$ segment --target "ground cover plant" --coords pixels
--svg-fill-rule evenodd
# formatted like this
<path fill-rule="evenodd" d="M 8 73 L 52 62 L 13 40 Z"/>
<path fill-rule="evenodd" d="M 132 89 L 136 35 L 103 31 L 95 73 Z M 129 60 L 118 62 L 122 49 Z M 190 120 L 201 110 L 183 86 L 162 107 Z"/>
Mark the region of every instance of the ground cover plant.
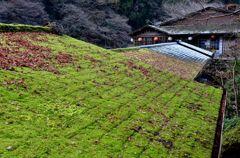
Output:
<path fill-rule="evenodd" d="M 224 127 L 223 144 L 222 157 L 230 157 L 235 158 L 239 157 L 240 151 L 239 152 L 240 143 L 240 139 L 239 141 L 240 135 L 240 118 L 238 117 L 236 117 L 231 119 L 227 119 L 226 118 Z"/>
<path fill-rule="evenodd" d="M 238 93 L 240 88 L 239 87 L 240 79 L 239 74 L 240 76 L 240 62 L 238 61 L 237 61 L 235 69 L 235 79 L 237 90 L 237 100 L 238 106 L 236 106 L 236 100 L 234 90 L 234 81 L 232 75 L 230 78 L 227 82 L 226 84 L 226 88 L 228 93 L 228 99 L 226 113 L 226 118 L 224 124 L 223 144 L 222 156 L 225 157 L 231 157 L 236 158 L 234 157 L 239 157 L 240 153 L 239 149 L 240 145 L 240 126 L 239 107 L 239 102 L 240 98 Z M 229 64 L 231 75 L 232 73 L 232 68 L 231 68 L 234 64 L 234 62 L 230 62 Z"/>
<path fill-rule="evenodd" d="M 174 74 L 164 70 L 157 70 L 148 65 L 126 57 L 118 53 L 100 48 L 67 36 L 60 36 L 44 33 L 37 33 L 19 32 L 17 33 L 0 33 L 0 138 L 0 157 L 83 157 L 210 157 L 212 149 L 222 90 L 189 80 L 185 80 Z"/>
<path fill-rule="evenodd" d="M 8 24 L 0 23 L 0 32 L 47 32 L 49 33 L 53 31 L 50 27 L 44 26 L 34 26 L 30 25 L 18 24 Z"/>
<path fill-rule="evenodd" d="M 189 62 L 190 61 L 185 61 L 173 58 L 173 57 L 168 56 L 158 53 L 152 51 L 147 49 L 132 48 L 129 48 L 125 49 L 118 49 L 114 50 L 117 52 L 121 52 L 121 53 L 129 58 L 136 59 L 143 62 L 147 63 L 151 65 L 156 69 L 158 70 L 167 71 L 181 77 L 181 78 L 186 79 L 194 79 L 198 74 L 201 70 L 204 65 L 204 64 Z"/>

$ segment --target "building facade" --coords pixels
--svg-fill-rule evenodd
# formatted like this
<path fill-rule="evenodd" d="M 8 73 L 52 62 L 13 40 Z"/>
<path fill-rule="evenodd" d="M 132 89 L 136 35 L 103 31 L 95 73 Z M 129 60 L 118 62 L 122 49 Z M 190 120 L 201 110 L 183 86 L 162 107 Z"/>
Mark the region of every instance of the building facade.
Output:
<path fill-rule="evenodd" d="M 205 8 L 199 11 L 189 14 L 182 18 L 174 19 L 164 22 L 153 25 L 148 25 L 141 28 L 137 30 L 131 34 L 133 41 L 135 45 L 146 45 L 178 41 L 183 41 L 194 45 L 211 51 L 215 53 L 215 57 L 224 57 L 231 56 L 234 46 L 238 45 L 238 35 L 240 32 L 240 11 L 238 5 L 232 5 L 225 8 L 215 8 L 211 7 Z"/>

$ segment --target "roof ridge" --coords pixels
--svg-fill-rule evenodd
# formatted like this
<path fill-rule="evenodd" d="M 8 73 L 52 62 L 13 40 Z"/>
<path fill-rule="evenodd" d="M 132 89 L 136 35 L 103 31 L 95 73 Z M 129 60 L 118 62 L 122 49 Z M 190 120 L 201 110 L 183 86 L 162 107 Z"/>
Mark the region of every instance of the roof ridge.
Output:
<path fill-rule="evenodd" d="M 203 8 L 194 12 L 189 13 L 181 17 L 173 18 L 169 20 L 164 21 L 159 23 L 158 22 L 154 23 L 158 26 L 160 26 L 165 25 L 170 23 L 173 22 L 184 19 L 190 16 L 196 15 L 196 14 L 206 10 L 213 9 L 217 11 L 219 11 L 227 13 L 234 13 L 232 14 L 240 12 L 240 10 L 234 11 L 230 11 L 226 9 L 219 7 L 208 6 L 208 7 Z"/>

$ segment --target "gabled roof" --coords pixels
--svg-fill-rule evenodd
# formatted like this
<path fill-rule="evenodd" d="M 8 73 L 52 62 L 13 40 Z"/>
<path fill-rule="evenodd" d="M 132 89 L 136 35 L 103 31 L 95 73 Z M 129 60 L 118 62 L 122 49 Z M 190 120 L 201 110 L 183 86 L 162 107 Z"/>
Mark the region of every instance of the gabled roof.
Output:
<path fill-rule="evenodd" d="M 130 35 L 134 35 L 138 33 L 138 32 L 142 32 L 145 29 L 149 28 L 153 30 L 158 32 L 167 34 L 172 35 L 199 34 L 213 34 L 211 33 L 218 34 L 228 34 L 239 33 L 240 31 L 240 24 L 236 24 L 216 25 L 205 25 L 197 26 L 199 25 L 194 26 L 190 25 L 192 26 L 170 26 L 170 24 L 174 23 L 180 20 L 183 20 L 190 17 L 198 14 L 205 11 L 209 10 L 213 10 L 224 13 L 227 15 L 238 14 L 240 14 L 240 10 L 232 11 L 221 8 L 208 7 L 197 11 L 186 15 L 186 16 L 179 18 L 172 19 L 164 22 L 159 23 L 155 23 L 155 25 L 147 25 L 137 30 L 130 34 Z"/>
<path fill-rule="evenodd" d="M 233 34 L 240 33 L 240 24 L 234 24 L 230 25 L 205 25 L 197 26 L 199 25 L 189 26 L 164 26 L 158 27 L 158 29 L 157 30 L 165 33 L 171 35 L 184 35 L 201 34 Z"/>
<path fill-rule="evenodd" d="M 199 25 L 189 26 L 182 26 L 184 25 L 176 26 L 162 26 L 158 27 L 153 25 L 147 25 L 137 30 L 130 34 L 130 35 L 134 35 L 142 31 L 147 28 L 153 29 L 153 30 L 158 32 L 163 33 L 170 35 L 184 35 L 203 34 L 233 34 L 240 33 L 240 24 L 236 23 L 237 24 L 215 25 L 205 25 L 197 26 Z"/>
<path fill-rule="evenodd" d="M 143 31 L 145 29 L 149 28 L 159 32 L 167 33 L 165 32 L 164 32 L 160 29 L 159 28 L 159 27 L 152 25 L 146 25 L 136 30 L 130 34 L 131 36 L 134 35 L 139 32 Z"/>
<path fill-rule="evenodd" d="M 234 11 L 230 11 L 222 8 L 208 7 L 203 9 L 202 9 L 195 12 L 190 13 L 182 17 L 178 18 L 174 18 L 163 22 L 158 22 L 154 24 L 157 26 L 165 26 L 176 22 L 180 20 L 184 20 L 185 19 L 193 16 L 205 11 L 212 10 L 219 12 L 225 13 L 228 14 L 236 14 L 240 13 L 240 10 Z"/>

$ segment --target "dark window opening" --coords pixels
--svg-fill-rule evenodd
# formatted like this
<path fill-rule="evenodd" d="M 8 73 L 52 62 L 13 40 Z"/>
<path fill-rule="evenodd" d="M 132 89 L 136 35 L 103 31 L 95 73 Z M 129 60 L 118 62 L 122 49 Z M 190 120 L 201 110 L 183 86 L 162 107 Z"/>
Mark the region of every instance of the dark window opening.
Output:
<path fill-rule="evenodd" d="M 210 39 L 199 39 L 197 45 L 198 46 L 201 48 L 206 49 L 212 51 L 220 50 L 219 49 L 220 46 L 219 45 L 219 40 L 215 39 L 214 40 Z"/>

